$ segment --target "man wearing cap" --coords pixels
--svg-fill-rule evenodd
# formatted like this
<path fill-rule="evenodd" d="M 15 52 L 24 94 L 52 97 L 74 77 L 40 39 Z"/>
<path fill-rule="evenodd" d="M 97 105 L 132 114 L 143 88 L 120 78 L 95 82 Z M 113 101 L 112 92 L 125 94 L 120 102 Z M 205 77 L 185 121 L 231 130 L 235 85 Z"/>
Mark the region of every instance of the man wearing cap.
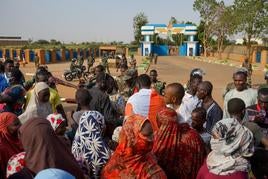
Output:
<path fill-rule="evenodd" d="M 235 84 L 235 89 L 233 89 L 228 92 L 227 93 L 224 98 L 224 113 L 223 118 L 229 118 L 230 116 L 230 115 L 227 110 L 227 104 L 230 99 L 234 98 L 238 98 L 244 101 L 246 107 L 256 104 L 257 100 L 257 91 L 254 89 L 248 87 L 247 84 L 247 75 L 246 73 L 241 71 L 237 71 L 233 76 L 234 86 Z"/>
<path fill-rule="evenodd" d="M 138 75 L 138 73 L 136 69 L 129 69 L 129 71 L 128 69 L 122 79 L 124 80 L 126 86 L 125 87 L 121 93 L 124 97 L 126 100 L 126 102 L 128 98 L 136 92 L 138 91 L 135 86 Z"/>

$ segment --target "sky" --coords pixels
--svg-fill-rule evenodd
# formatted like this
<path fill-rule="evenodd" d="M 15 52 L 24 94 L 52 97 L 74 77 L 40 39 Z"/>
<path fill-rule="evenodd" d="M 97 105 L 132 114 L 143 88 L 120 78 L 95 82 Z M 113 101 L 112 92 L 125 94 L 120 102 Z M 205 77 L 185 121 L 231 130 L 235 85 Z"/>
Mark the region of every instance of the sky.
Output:
<path fill-rule="evenodd" d="M 144 12 L 150 23 L 168 24 L 169 20 L 171 16 L 175 17 L 178 21 L 191 21 L 198 24 L 200 20 L 199 13 L 193 10 L 193 6 L 194 0 L 0 0 L 0 36 L 20 36 L 24 39 L 31 39 L 35 41 L 39 39 L 47 39 L 45 40 L 55 39 L 66 43 L 73 42 L 79 43 L 80 42 L 92 41 L 101 42 L 122 41 L 126 43 L 130 42 L 134 39 L 133 34 L 133 17 L 140 12 Z M 232 0 L 224 0 L 228 3 Z"/>

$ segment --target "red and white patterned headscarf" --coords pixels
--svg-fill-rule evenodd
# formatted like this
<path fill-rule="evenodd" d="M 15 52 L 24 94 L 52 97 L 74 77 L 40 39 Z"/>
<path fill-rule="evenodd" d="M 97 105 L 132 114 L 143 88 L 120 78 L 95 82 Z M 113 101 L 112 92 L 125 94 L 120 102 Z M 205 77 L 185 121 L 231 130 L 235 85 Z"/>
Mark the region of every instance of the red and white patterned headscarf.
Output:
<path fill-rule="evenodd" d="M 25 162 L 24 157 L 25 159 L 25 152 L 20 152 L 22 153 L 19 153 L 15 155 L 14 155 L 9 159 L 7 167 L 7 178 L 15 173 L 16 173 L 23 169 L 25 166 L 26 165 Z"/>
<path fill-rule="evenodd" d="M 58 128 L 60 124 L 66 120 L 66 119 L 63 118 L 61 114 L 57 113 L 52 113 L 54 114 L 51 114 L 47 116 L 47 119 L 50 123 L 54 131 Z"/>

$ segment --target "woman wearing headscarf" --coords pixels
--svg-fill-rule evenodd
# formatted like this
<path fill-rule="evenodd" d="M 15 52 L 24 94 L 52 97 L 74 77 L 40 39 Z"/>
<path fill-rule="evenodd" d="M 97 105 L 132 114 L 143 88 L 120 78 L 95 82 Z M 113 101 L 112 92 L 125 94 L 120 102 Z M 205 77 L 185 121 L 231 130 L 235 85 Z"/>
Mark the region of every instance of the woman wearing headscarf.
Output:
<path fill-rule="evenodd" d="M 202 164 L 206 156 L 205 146 L 201 138 L 197 132 L 193 128 L 192 130 L 186 122 L 182 124 L 178 122 L 177 115 L 176 111 L 170 108 L 164 107 L 157 115 L 157 120 L 158 126 L 160 126 L 159 130 L 155 133 L 153 152 L 156 156 L 158 160 L 158 163 L 163 169 L 169 178 L 194 179 L 196 178 L 198 171 Z"/>
<path fill-rule="evenodd" d="M 26 92 L 24 88 L 20 83 L 21 77 L 20 71 L 19 70 L 14 68 L 11 72 L 11 75 L 9 81 L 10 86 L 4 90 L 5 91 L 1 94 L 0 95 L 0 103 L 0 111 L 11 112 L 17 115 L 17 116 L 22 114 L 23 110 L 23 106 L 25 103 L 25 96 Z"/>
<path fill-rule="evenodd" d="M 60 113 L 53 113 L 49 115 L 48 114 L 47 119 L 50 123 L 52 127 L 55 132 L 55 133 L 60 140 L 62 140 L 68 148 L 69 149 L 71 150 L 71 141 L 67 138 L 69 137 L 65 136 L 66 128 L 66 119 L 64 118 L 63 117 Z"/>
<path fill-rule="evenodd" d="M 76 159 L 82 166 L 88 176 L 93 177 L 99 177 L 102 168 L 106 163 L 110 157 L 111 152 L 108 146 L 104 140 L 103 136 L 105 128 L 105 121 L 103 115 L 96 111 L 87 111 L 82 114 L 79 122 L 79 126 L 76 132 L 72 147 L 72 152 Z"/>
<path fill-rule="evenodd" d="M 153 179 L 165 179 L 166 177 L 164 172 L 158 165 L 151 151 L 153 146 L 153 130 L 151 125 L 148 119 L 139 115 L 132 115 L 127 118 L 124 124 L 120 133 L 119 142 L 118 146 L 110 159 L 104 168 L 102 172 L 102 178 L 106 179 L 113 178 L 129 178 L 144 179 L 148 178 Z"/>
<path fill-rule="evenodd" d="M 7 178 L 15 173 L 16 173 L 22 170 L 25 166 L 25 152 L 20 152 L 20 153 L 13 155 L 9 160 L 7 165 L 6 174 L 7 174 L 6 176 Z"/>
<path fill-rule="evenodd" d="M 74 176 L 79 179 L 84 179 L 83 173 L 72 154 L 64 144 L 61 140 L 59 140 L 50 124 L 47 120 L 39 118 L 32 118 L 23 124 L 20 129 L 20 136 L 22 144 L 25 150 L 25 162 L 26 166 L 19 172 L 14 174 L 9 178 L 23 178 L 25 179 L 32 178 L 39 172 L 44 169 L 49 168 L 56 168 L 64 170 L 68 172 Z"/>
<path fill-rule="evenodd" d="M 10 157 L 11 157 L 15 154 L 19 153 L 23 151 L 23 148 L 21 143 L 18 137 L 18 130 L 20 126 L 20 122 L 15 114 L 8 112 L 2 112 L 4 113 L 0 113 L 0 178 L 6 178 L 6 174 L 7 164 Z"/>
<path fill-rule="evenodd" d="M 220 121 L 216 123 L 214 128 L 212 131 L 213 137 L 210 142 L 212 151 L 209 154 L 206 160 L 203 165 L 200 169 L 198 174 L 197 179 L 243 179 L 248 178 L 249 162 L 246 158 L 252 156 L 253 152 L 253 136 L 251 132 L 247 128 L 243 126 L 234 118 L 227 118 Z"/>
<path fill-rule="evenodd" d="M 44 82 L 37 82 L 33 90 L 31 92 L 31 97 L 29 102 L 24 113 L 19 116 L 21 123 L 25 123 L 28 119 L 39 117 L 45 119 L 48 115 L 52 113 L 52 108 L 50 103 L 49 102 L 49 95 L 50 97 L 49 86 Z"/>
<path fill-rule="evenodd" d="M 71 149 L 71 145 L 70 141 L 67 141 L 69 140 L 63 137 L 65 136 L 63 136 L 66 129 L 66 127 L 64 122 L 65 120 L 62 116 L 62 115 L 57 113 L 53 113 L 48 116 L 47 119 L 50 123 L 58 138 L 64 142 L 69 149 Z M 15 155 L 10 158 L 8 162 L 7 169 L 7 178 L 15 173 L 16 173 L 22 170 L 25 166 L 25 152 L 21 152 L 21 153 Z"/>

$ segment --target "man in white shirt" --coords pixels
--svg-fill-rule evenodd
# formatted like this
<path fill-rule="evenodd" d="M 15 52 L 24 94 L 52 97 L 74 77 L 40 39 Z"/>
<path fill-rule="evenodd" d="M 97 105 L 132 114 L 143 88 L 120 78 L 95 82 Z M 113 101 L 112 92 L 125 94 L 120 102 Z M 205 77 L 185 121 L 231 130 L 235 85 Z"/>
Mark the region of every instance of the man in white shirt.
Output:
<path fill-rule="evenodd" d="M 250 88 L 247 87 L 247 75 L 245 72 L 237 71 L 238 72 L 234 73 L 233 78 L 235 87 L 236 88 L 231 90 L 225 95 L 224 100 L 224 111 L 223 118 L 229 118 L 230 116 L 229 112 L 228 114 L 227 105 L 228 101 L 233 98 L 238 98 L 244 101 L 246 107 L 256 104 L 257 100 L 257 90 Z"/>
<path fill-rule="evenodd" d="M 191 124 L 191 114 L 194 109 L 200 105 L 200 101 L 196 95 L 198 85 L 202 82 L 202 76 L 198 74 L 191 76 L 190 79 L 189 84 L 189 88 L 185 93 L 184 98 L 183 96 L 182 102 L 180 106 L 180 113 L 184 121 L 188 123 L 189 124 Z"/>
<path fill-rule="evenodd" d="M 158 131 L 158 125 L 156 119 L 157 114 L 161 108 L 162 109 L 166 105 L 164 100 L 162 96 L 157 93 L 154 89 L 151 89 L 151 82 L 150 77 L 146 74 L 141 74 L 137 79 L 136 84 L 139 90 L 139 91 L 131 96 L 128 100 L 125 109 L 125 116 L 126 118 L 131 115 L 136 114 L 142 115 L 143 116 L 148 117 L 154 131 Z"/>
<path fill-rule="evenodd" d="M 164 99 L 167 107 L 169 107 L 173 109 L 177 112 L 178 120 L 179 123 L 183 123 L 185 122 L 183 118 L 180 113 L 181 113 L 180 108 L 180 104 L 181 106 L 182 99 L 185 93 L 185 91 L 182 85 L 178 83 L 172 83 L 168 85 L 167 85 L 166 89 L 165 87 Z"/>

